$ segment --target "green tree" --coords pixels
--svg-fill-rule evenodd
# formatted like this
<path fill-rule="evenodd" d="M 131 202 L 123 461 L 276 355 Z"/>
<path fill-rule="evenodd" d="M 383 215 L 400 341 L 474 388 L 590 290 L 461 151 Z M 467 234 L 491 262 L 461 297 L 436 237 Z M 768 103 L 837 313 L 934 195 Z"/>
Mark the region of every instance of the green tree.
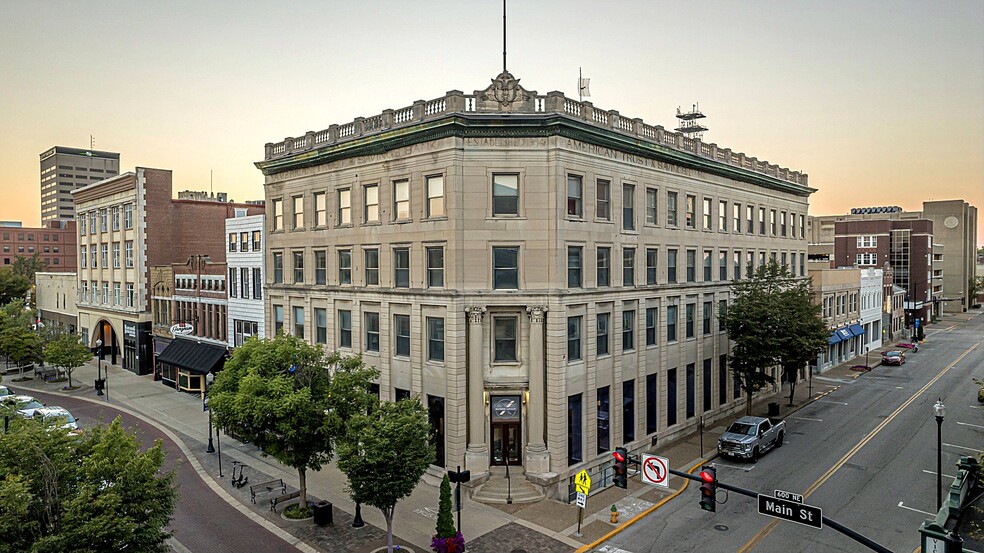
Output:
<path fill-rule="evenodd" d="M 307 508 L 306 471 L 319 469 L 333 458 L 336 439 L 341 436 L 352 414 L 368 410 L 377 399 L 369 391 L 369 384 L 379 375 L 375 369 L 364 365 L 360 357 L 343 357 L 337 353 L 327 354 L 319 347 L 311 345 L 294 336 L 280 334 L 270 340 L 252 339 L 236 350 L 209 388 L 209 404 L 218 425 L 233 431 L 282 463 L 298 471 L 301 508 Z"/>
<path fill-rule="evenodd" d="M 436 530 L 436 537 L 441 538 L 453 538 L 456 532 L 453 517 L 451 493 L 451 485 L 448 477 L 445 473 L 440 486 L 439 506 Z"/>
<path fill-rule="evenodd" d="M 72 377 L 73 371 L 93 358 L 93 353 L 81 341 L 80 336 L 68 333 L 61 333 L 45 343 L 42 352 L 42 356 L 45 362 L 56 367 L 63 369 L 68 374 L 68 388 L 73 389 Z"/>
<path fill-rule="evenodd" d="M 15 300 L 23 300 L 32 286 L 30 280 L 16 273 L 12 269 L 4 268 L 0 270 L 0 305 L 6 305 Z"/>
<path fill-rule="evenodd" d="M 746 396 L 746 414 L 750 414 L 754 393 L 774 382 L 772 376 L 765 372 L 767 368 L 780 366 L 786 381 L 795 380 L 800 370 L 826 346 L 827 330 L 819 316 L 819 307 L 811 303 L 812 294 L 809 279 L 795 278 L 784 265 L 772 260 L 754 271 L 750 278 L 736 281 L 731 286 L 733 301 L 721 314 L 729 338 L 733 343 L 729 362 L 736 381 Z M 792 384 L 790 398 L 795 388 Z"/>
<path fill-rule="evenodd" d="M 172 535 L 167 529 L 173 513 L 176 499 L 173 472 L 160 472 L 165 456 L 160 439 L 150 449 L 141 452 L 135 435 L 124 430 L 118 417 L 111 425 L 94 427 L 81 436 L 69 436 L 65 430 L 45 428 L 39 421 L 17 419 L 0 444 L 0 520 L 0 553 L 15 552 L 49 553 L 68 551 L 92 552 L 111 551 L 133 551 L 159 553 L 170 551 L 166 541 Z"/>
<path fill-rule="evenodd" d="M 40 252 L 35 252 L 32 256 L 27 256 L 17 255 L 10 267 L 14 273 L 27 279 L 31 284 L 35 284 L 35 273 L 47 270 L 47 262 L 40 258 Z"/>
<path fill-rule="evenodd" d="M 5 357 L 7 363 L 12 362 L 16 365 L 23 365 L 38 361 L 40 357 L 41 337 L 31 327 L 33 318 L 31 312 L 25 309 L 23 300 L 18 299 L 4 305 L 0 312 L 0 351 Z"/>
<path fill-rule="evenodd" d="M 393 539 L 392 522 L 396 504 L 401 499 L 410 495 L 434 457 L 434 449 L 429 443 L 429 428 L 426 413 L 418 398 L 410 398 L 395 402 L 384 402 L 367 414 L 357 414 L 351 419 L 346 437 L 339 444 L 338 466 L 348 477 L 348 490 L 353 501 L 380 508 L 387 525 L 387 540 L 388 552 L 393 552 Z"/>

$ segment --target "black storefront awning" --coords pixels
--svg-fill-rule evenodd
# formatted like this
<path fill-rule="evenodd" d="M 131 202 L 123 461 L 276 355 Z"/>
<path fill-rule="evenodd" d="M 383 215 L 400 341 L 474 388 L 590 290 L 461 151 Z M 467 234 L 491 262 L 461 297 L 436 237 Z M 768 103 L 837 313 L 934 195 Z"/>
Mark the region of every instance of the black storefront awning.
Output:
<path fill-rule="evenodd" d="M 174 339 L 158 356 L 156 361 L 178 367 L 199 374 L 205 374 L 220 370 L 224 364 L 226 349 L 219 346 L 186 339 Z"/>

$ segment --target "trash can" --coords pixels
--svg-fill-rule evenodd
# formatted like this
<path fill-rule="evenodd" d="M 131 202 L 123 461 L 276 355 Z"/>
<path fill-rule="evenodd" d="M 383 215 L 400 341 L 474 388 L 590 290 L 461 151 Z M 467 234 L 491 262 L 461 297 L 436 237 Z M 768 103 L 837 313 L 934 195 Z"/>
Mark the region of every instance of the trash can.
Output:
<path fill-rule="evenodd" d="M 314 523 L 320 526 L 333 525 L 333 516 L 332 503 L 325 501 L 319 501 L 312 506 L 313 510 L 313 517 Z"/>
<path fill-rule="evenodd" d="M 768 405 L 768 416 L 773 417 L 778 417 L 780 414 L 780 404 L 776 402 L 770 402 Z"/>

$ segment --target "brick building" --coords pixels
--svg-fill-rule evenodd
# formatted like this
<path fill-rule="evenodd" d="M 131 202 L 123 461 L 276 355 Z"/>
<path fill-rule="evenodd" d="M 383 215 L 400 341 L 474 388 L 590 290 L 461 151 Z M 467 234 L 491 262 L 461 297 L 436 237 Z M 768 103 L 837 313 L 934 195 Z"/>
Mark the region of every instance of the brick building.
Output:
<path fill-rule="evenodd" d="M 814 303 L 822 306 L 821 315 L 831 333 L 828 339 L 828 348 L 818 356 L 817 362 L 818 370 L 823 371 L 853 358 L 862 353 L 865 332 L 861 324 L 861 307 L 860 303 L 862 270 L 847 268 L 832 269 L 822 263 L 810 263 L 809 275 L 812 280 Z"/>
<path fill-rule="evenodd" d="M 77 241 L 76 226 L 74 221 L 55 220 L 49 221 L 39 228 L 15 226 L 0 226 L 0 255 L 2 255 L 2 266 L 10 266 L 18 256 L 31 257 L 37 254 L 39 260 L 45 263 L 47 272 L 75 272 L 77 259 L 76 251 Z"/>
<path fill-rule="evenodd" d="M 151 302 L 154 290 L 162 283 L 151 280 L 150 267 L 188 262 L 194 255 L 209 255 L 214 262 L 225 262 L 224 220 L 242 209 L 244 213 L 262 213 L 264 207 L 207 201 L 179 200 L 172 199 L 172 178 L 169 170 L 138 167 L 132 171 L 94 183 L 73 192 L 78 223 L 79 279 L 79 326 L 84 339 L 92 347 L 102 340 L 102 353 L 111 362 L 139 374 L 149 374 L 154 368 Z"/>

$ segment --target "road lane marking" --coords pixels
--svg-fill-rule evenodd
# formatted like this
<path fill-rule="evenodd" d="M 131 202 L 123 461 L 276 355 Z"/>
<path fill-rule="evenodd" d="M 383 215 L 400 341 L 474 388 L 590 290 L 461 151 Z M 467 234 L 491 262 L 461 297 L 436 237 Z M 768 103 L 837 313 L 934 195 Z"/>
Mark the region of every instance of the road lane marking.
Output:
<path fill-rule="evenodd" d="M 817 402 L 832 403 L 842 405 L 849 405 L 847 404 L 849 403 L 830 400 L 821 399 L 816 401 L 819 401 Z"/>
<path fill-rule="evenodd" d="M 958 421 L 956 424 L 959 425 L 967 426 L 976 428 L 980 429 L 984 429 L 984 426 L 967 423 L 961 422 Z"/>
<path fill-rule="evenodd" d="M 798 417 L 791 416 L 786 418 L 789 419 L 800 420 L 818 422 L 823 422 L 823 419 L 812 418 L 804 417 Z"/>
<path fill-rule="evenodd" d="M 898 502 L 898 507 L 919 513 L 926 515 L 930 517 L 935 517 L 936 514 L 920 510 L 910 507 L 904 505 L 902 501 Z"/>
<path fill-rule="evenodd" d="M 974 452 L 980 453 L 982 450 L 967 447 L 963 446 L 958 446 L 960 445 L 945 443 L 945 441 L 942 445 L 954 448 L 962 449 Z"/>
<path fill-rule="evenodd" d="M 720 462 L 720 460 L 715 462 L 715 467 L 725 467 L 734 469 L 739 470 L 743 470 L 744 472 L 748 472 L 756 467 L 756 465 L 747 465 L 743 466 L 735 465 L 727 463 Z M 721 460 L 721 457 L 717 458 Z"/>
<path fill-rule="evenodd" d="M 804 501 L 822 485 L 838 470 L 842 467 L 885 427 L 892 421 L 906 408 L 924 393 L 965 357 L 981 344 L 977 343 L 966 350 L 903 403 L 890 415 L 880 423 L 828 470 L 802 494 Z M 770 534 L 779 523 L 779 519 L 772 519 L 769 523 L 739 549 L 737 553 L 746 553 L 752 550 L 766 537 Z"/>
<path fill-rule="evenodd" d="M 937 475 L 937 472 L 924 469 L 923 468 L 922 472 L 933 475 Z M 943 473 L 942 476 L 948 479 L 954 479 L 957 477 Z"/>

